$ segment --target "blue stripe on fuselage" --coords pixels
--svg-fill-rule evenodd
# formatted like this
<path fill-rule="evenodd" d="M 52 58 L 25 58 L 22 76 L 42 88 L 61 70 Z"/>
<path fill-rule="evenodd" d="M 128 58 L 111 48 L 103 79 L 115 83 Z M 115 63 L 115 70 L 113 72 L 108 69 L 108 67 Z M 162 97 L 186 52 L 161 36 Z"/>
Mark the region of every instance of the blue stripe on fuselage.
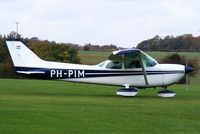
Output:
<path fill-rule="evenodd" d="M 24 67 L 16 67 L 14 68 L 18 71 L 42 71 L 46 73 L 42 75 L 44 75 L 46 79 L 61 79 L 82 78 L 99 77 L 103 77 L 118 76 L 122 76 L 139 75 L 143 75 L 143 72 L 141 71 L 129 71 L 123 70 L 125 71 L 115 70 L 98 70 L 80 69 L 67 69 L 49 68 L 42 68 Z M 174 71 L 146 71 L 147 75 L 151 75 L 166 74 L 171 74 L 184 73 L 184 71 L 172 70 Z M 32 74 L 34 76 L 38 74 Z M 40 75 L 41 77 L 41 74 Z"/>

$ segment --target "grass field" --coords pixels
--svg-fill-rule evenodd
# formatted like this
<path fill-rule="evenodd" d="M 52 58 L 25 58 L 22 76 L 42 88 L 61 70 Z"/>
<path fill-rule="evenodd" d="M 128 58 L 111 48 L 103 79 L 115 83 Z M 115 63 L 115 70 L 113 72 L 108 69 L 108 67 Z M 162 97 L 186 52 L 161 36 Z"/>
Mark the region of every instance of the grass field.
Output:
<path fill-rule="evenodd" d="M 0 134 L 123 134 L 128 134 L 132 133 L 141 134 L 155 134 L 159 133 L 164 134 L 200 134 L 200 118 L 199 114 L 200 108 L 200 85 L 190 85 L 190 90 L 186 91 L 184 85 L 176 85 L 169 87 L 178 94 L 175 98 L 160 98 L 155 95 L 157 91 L 162 89 L 140 90 L 139 96 L 133 97 L 124 97 L 116 96 L 115 91 L 120 87 L 111 86 L 93 85 L 67 82 L 34 80 L 0 79 Z"/>

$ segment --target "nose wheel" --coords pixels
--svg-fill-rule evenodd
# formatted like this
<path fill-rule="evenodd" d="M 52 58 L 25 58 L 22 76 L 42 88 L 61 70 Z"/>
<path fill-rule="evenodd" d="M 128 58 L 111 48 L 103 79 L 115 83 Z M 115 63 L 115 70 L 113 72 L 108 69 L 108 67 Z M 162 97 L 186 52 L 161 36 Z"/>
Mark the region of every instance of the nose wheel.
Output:
<path fill-rule="evenodd" d="M 157 96 L 167 98 L 173 97 L 177 94 L 176 93 L 167 89 L 164 89 L 164 90 L 157 92 Z"/>

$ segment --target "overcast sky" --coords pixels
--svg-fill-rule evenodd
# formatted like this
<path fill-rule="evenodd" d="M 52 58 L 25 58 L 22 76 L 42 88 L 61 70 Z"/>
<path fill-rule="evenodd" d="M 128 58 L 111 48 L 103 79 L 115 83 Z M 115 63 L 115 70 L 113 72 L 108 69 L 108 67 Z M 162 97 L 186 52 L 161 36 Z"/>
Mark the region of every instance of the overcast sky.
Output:
<path fill-rule="evenodd" d="M 23 35 L 23 37 L 38 37 L 43 40 L 47 39 L 51 41 L 77 43 L 81 45 L 88 43 L 96 44 L 100 45 L 113 44 L 115 45 L 129 48 L 135 46 L 142 41 L 153 37 L 156 35 L 163 37 L 167 35 L 174 35 L 174 36 L 191 33 L 195 36 L 200 35 L 200 0 L 0 0 L 0 34 L 8 34 L 12 31 L 16 30 L 15 22 L 19 22 L 19 33 Z"/>

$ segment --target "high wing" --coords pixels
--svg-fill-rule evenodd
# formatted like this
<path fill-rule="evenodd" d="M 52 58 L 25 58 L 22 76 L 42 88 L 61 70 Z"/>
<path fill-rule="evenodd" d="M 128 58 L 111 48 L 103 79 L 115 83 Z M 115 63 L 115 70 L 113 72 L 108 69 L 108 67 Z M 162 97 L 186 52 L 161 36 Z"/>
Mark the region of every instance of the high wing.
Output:
<path fill-rule="evenodd" d="M 140 61 L 141 66 L 143 73 L 146 85 L 149 85 L 148 78 L 147 80 L 147 75 L 145 67 L 142 56 L 143 52 L 141 50 L 137 49 L 124 49 L 126 50 L 122 50 L 114 51 L 108 58 L 109 60 L 114 61 L 127 61 L 132 59 L 131 57 L 135 56 L 139 56 L 138 57 Z"/>

